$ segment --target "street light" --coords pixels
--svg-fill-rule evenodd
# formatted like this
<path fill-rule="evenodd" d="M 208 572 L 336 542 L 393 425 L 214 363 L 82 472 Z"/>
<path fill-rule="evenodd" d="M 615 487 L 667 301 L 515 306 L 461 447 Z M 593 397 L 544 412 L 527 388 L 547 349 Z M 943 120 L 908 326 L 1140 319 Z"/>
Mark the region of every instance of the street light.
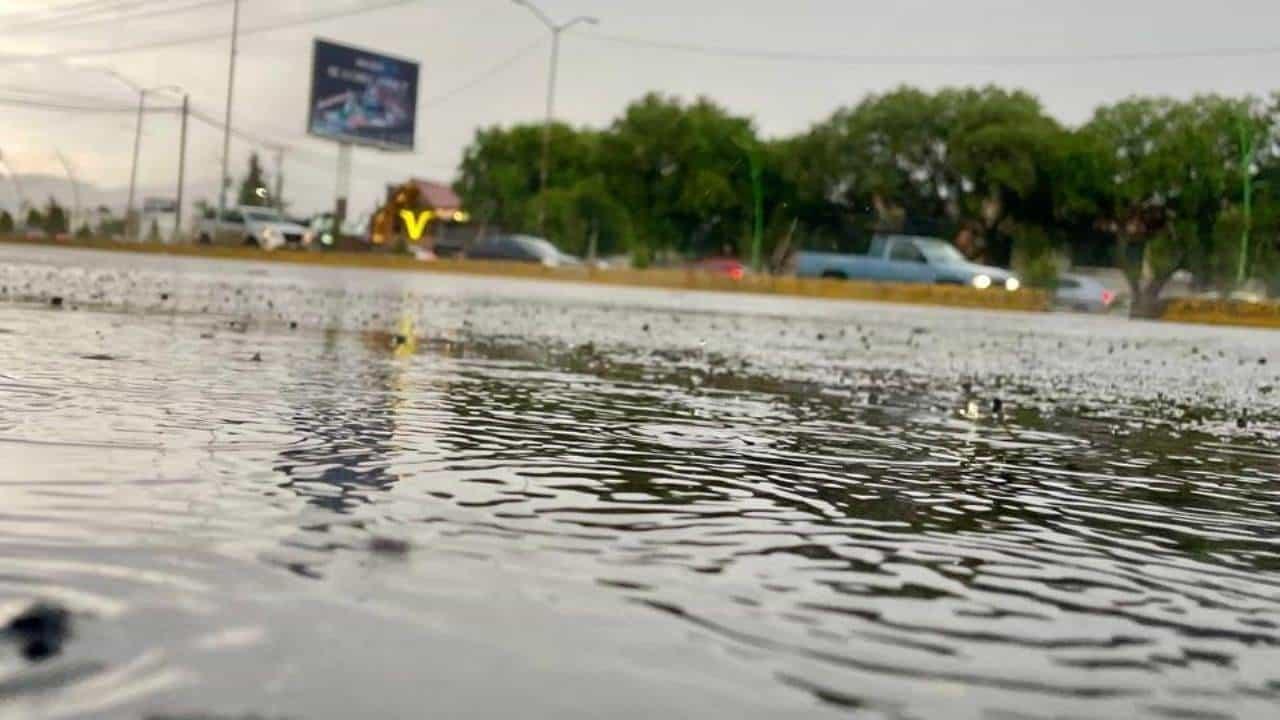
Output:
<path fill-rule="evenodd" d="M 168 85 L 150 88 L 144 88 L 115 71 L 103 68 L 101 71 L 117 79 L 139 94 L 138 112 L 135 127 L 135 132 L 128 198 L 125 216 L 125 229 L 126 239 L 132 239 L 131 225 L 130 220 L 133 215 L 135 199 L 137 170 L 139 158 L 143 116 L 145 111 L 145 100 L 148 93 L 169 92 L 180 94 L 185 92 L 181 87 L 174 85 Z"/>
<path fill-rule="evenodd" d="M 18 201 L 15 220 L 15 225 L 23 223 L 23 219 L 21 216 L 24 206 L 29 205 L 24 192 L 18 175 L 15 173 L 2 152 L 0 152 L 0 167 L 5 171 L 13 185 Z"/>
<path fill-rule="evenodd" d="M 554 117 L 554 105 L 558 68 L 560 38 L 562 33 L 580 24 L 598 25 L 599 19 L 589 16 L 579 16 L 561 24 L 556 23 L 540 9 L 528 0 L 512 0 L 514 4 L 525 7 L 541 21 L 552 34 L 552 43 L 545 119 L 542 140 L 542 153 L 540 173 L 540 195 L 538 217 L 539 232 L 545 235 L 546 212 L 546 195 L 549 172 L 551 133 L 551 127 Z"/>

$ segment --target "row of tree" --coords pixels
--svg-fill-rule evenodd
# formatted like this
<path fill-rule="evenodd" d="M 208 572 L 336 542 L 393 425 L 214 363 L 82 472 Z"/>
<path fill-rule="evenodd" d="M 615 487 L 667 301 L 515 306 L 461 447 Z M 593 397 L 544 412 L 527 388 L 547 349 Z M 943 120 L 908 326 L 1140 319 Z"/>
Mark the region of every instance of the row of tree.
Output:
<path fill-rule="evenodd" d="M 30 230 L 38 230 L 51 234 L 60 234 L 68 232 L 70 221 L 66 210 L 51 196 L 43 211 L 35 207 L 28 207 L 23 227 Z M 0 211 L 0 235 L 14 233 L 17 228 L 17 220 L 7 211 Z"/>
<path fill-rule="evenodd" d="M 1280 144 L 1280 95 L 1269 100 L 1208 95 L 1185 101 L 1139 97 L 1100 107 L 1082 127 L 1066 127 L 1048 115 L 1035 95 L 993 87 L 945 89 L 934 93 L 904 87 L 841 109 L 798 136 L 763 140 L 749 118 L 734 115 L 706 98 L 688 102 L 653 94 L 640 99 L 604 130 L 552 126 L 549 190 L 540 193 L 541 126 L 482 129 L 464 155 L 456 188 L 477 219 L 505 229 L 545 233 L 565 250 L 577 253 L 630 254 L 640 265 L 657 258 L 729 253 L 750 258 L 757 220 L 762 224 L 763 257 L 779 260 L 794 248 L 858 251 L 878 232 L 910 232 L 950 238 L 968 255 L 995 264 L 1013 264 L 1034 281 L 1052 283 L 1056 259 L 1123 268 L 1133 291 L 1135 313 L 1150 312 L 1162 288 L 1177 270 L 1189 270 L 1199 288 L 1229 290 L 1254 277 L 1280 292 Z"/>

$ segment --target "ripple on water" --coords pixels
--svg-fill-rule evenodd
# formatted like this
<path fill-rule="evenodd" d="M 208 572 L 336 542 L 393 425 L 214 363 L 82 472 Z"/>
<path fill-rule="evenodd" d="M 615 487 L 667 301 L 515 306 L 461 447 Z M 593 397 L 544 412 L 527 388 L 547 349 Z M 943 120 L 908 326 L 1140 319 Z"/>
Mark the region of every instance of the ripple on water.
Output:
<path fill-rule="evenodd" d="M 974 335 L 985 315 L 808 304 L 756 311 L 720 306 L 677 315 L 659 293 L 618 309 L 536 288 L 513 300 L 461 281 L 390 276 L 389 287 L 273 268 L 243 278 L 230 269 L 191 270 L 180 284 L 162 272 L 24 270 L 10 264 L 1 279 L 35 297 L 56 287 L 71 302 L 143 309 L 131 315 L 0 305 L 0 400 L 0 620 L 40 597 L 72 608 L 76 632 L 59 657 L 34 666 L 0 654 L 0 712 L 132 717 L 160 713 L 328 717 L 415 715 L 426 706 L 444 716 L 468 710 L 494 715 L 799 717 L 857 711 L 872 717 L 1272 717 L 1280 696 L 1280 469 L 1272 398 L 1255 403 L 1247 432 L 1236 427 L 1237 397 L 1210 386 L 1258 387 L 1274 370 L 1226 361 L 1278 348 L 1266 334 L 1198 334 L 1220 377 L 1203 382 L 1199 356 L 1156 371 L 1166 393 L 1184 379 L 1203 405 L 1126 384 L 1153 351 L 1178 347 L 1163 326 L 1090 326 L 1089 334 L 1054 318 Z M 1071 364 L 1113 333 L 1115 366 Z M 408 317 L 421 343 L 388 343 Z"/>

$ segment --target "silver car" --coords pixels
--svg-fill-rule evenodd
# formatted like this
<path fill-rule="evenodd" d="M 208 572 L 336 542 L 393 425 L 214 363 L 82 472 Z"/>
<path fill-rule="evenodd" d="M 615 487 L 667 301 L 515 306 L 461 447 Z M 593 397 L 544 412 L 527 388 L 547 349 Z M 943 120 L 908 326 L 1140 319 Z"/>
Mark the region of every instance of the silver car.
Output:
<path fill-rule="evenodd" d="M 1054 297 L 1055 304 L 1073 311 L 1099 313 L 1108 312 L 1116 300 L 1116 294 L 1107 288 L 1099 281 L 1091 277 L 1079 275 L 1063 275 L 1059 277 Z"/>

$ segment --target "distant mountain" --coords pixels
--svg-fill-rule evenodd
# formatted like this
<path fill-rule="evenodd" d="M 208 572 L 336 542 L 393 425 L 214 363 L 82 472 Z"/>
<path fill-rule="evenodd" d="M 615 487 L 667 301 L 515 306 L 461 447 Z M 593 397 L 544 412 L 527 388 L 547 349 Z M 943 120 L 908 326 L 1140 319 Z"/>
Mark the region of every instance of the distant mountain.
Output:
<path fill-rule="evenodd" d="M 75 209 L 78 190 L 80 210 L 86 214 L 102 206 L 109 208 L 112 214 L 118 216 L 122 214 L 128 199 L 128 188 L 103 188 L 89 183 L 79 182 L 75 191 L 66 176 L 39 174 L 19 174 L 16 178 L 16 185 L 21 187 L 22 198 L 28 203 L 42 209 L 48 204 L 50 197 L 69 210 Z M 196 200 L 216 198 L 217 183 L 189 183 L 185 189 L 184 205 L 188 218 Z M 18 208 L 17 188 L 13 179 L 8 176 L 0 176 L 0 208 L 15 214 Z M 139 209 L 148 197 L 174 199 L 177 189 L 171 185 L 166 187 L 140 186 L 135 191 L 135 202 Z"/>

